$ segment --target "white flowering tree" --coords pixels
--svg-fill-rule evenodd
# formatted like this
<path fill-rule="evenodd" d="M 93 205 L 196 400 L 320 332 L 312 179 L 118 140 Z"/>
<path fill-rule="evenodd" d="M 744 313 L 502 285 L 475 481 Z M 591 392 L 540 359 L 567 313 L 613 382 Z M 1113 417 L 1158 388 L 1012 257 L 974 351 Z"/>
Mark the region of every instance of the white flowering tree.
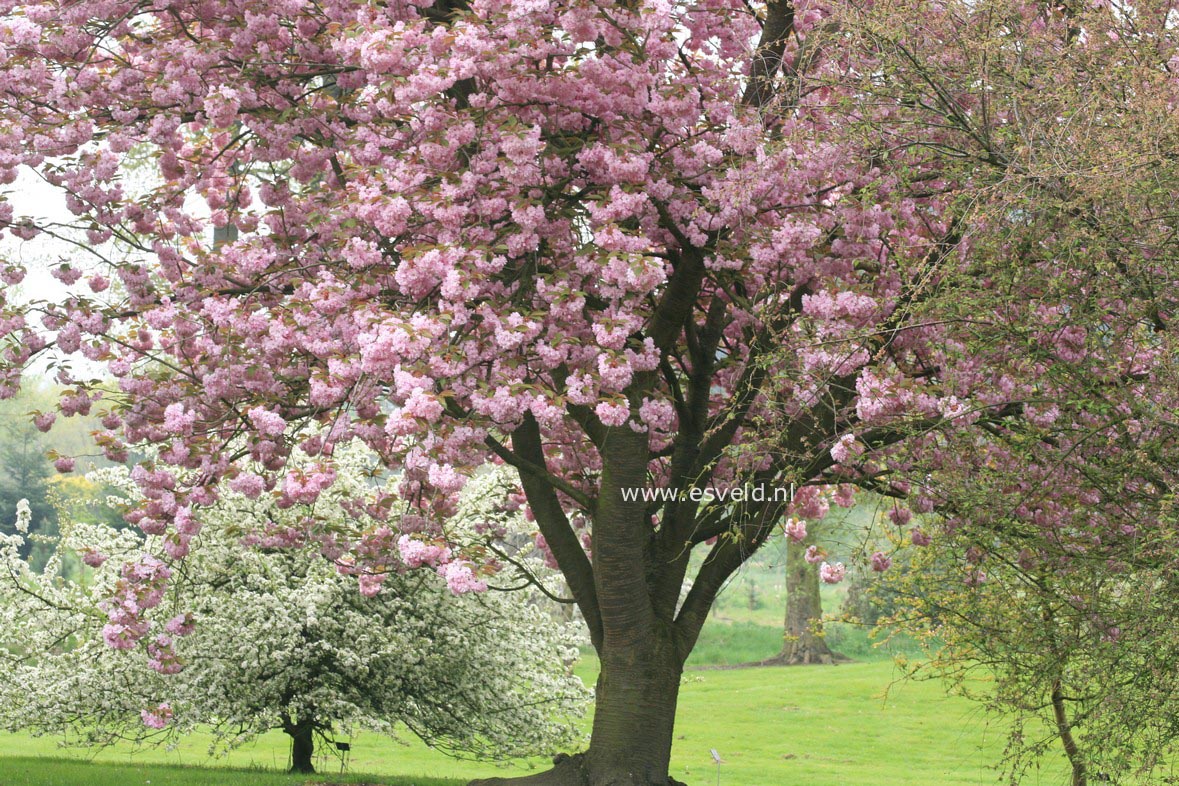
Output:
<path fill-rule="evenodd" d="M 42 574 L 33 573 L 20 555 L 29 512 L 23 507 L 17 533 L 0 538 L 0 684 L 0 721 L 5 727 L 61 736 L 71 744 L 100 745 L 123 739 L 165 742 L 198 727 L 214 730 L 218 749 L 227 750 L 271 729 L 280 728 L 292 738 L 292 770 L 312 771 L 316 740 L 359 726 L 394 734 L 401 724 L 430 744 L 457 755 L 504 758 L 559 748 L 577 734 L 571 720 L 582 711 L 588 691 L 562 664 L 573 658 L 575 642 L 570 626 L 555 625 L 538 592 L 470 592 L 512 582 L 509 570 L 479 576 L 437 544 L 402 534 L 393 550 L 403 561 L 380 574 L 362 573 L 317 539 L 314 551 L 298 537 L 299 506 L 279 509 L 271 495 L 231 493 L 210 509 L 194 555 L 175 565 L 143 554 L 174 552 L 188 545 L 98 524 L 64 522 L 57 550 Z M 503 504 L 502 474 L 491 473 L 473 485 L 454 519 L 455 532 L 519 564 L 548 595 L 542 565 L 510 542 L 521 515 Z M 316 503 L 316 515 L 338 521 L 340 547 L 351 537 L 380 535 L 379 511 L 357 510 L 348 500 L 374 484 L 362 453 L 342 460 L 341 478 Z M 59 573 L 63 557 L 77 552 L 92 569 L 83 583 L 66 582 Z M 164 621 L 164 633 L 137 645 L 131 627 L 147 620 Z M 106 472 L 106 482 L 129 479 Z"/>

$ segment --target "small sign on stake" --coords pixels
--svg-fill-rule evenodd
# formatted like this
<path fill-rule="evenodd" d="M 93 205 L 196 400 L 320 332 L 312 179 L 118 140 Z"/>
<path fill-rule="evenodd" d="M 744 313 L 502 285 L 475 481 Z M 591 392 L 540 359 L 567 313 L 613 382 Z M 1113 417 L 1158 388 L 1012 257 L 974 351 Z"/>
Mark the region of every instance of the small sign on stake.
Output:
<path fill-rule="evenodd" d="M 720 786 L 721 776 L 720 767 L 724 762 L 716 748 L 710 749 L 710 753 L 717 767 L 717 786 Z"/>

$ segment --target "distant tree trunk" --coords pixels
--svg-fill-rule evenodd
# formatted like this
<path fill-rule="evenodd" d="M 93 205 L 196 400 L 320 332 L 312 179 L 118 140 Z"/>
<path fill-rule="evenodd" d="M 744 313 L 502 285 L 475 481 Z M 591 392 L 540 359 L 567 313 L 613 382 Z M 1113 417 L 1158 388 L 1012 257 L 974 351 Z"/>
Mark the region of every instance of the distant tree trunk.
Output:
<path fill-rule="evenodd" d="M 804 557 L 806 548 L 814 542 L 809 534 L 806 539 L 797 543 L 791 542 L 787 543 L 786 570 L 786 608 L 782 650 L 772 661 L 790 665 L 801 664 L 834 663 L 837 657 L 830 649 L 822 636 L 822 612 L 819 576 L 817 566 L 807 562 Z"/>
<path fill-rule="evenodd" d="M 283 718 L 283 730 L 291 737 L 292 745 L 292 764 L 290 772 L 295 773 L 314 773 L 313 759 L 314 751 L 314 736 L 315 722 L 312 716 L 306 715 L 293 722 L 288 716 Z"/>

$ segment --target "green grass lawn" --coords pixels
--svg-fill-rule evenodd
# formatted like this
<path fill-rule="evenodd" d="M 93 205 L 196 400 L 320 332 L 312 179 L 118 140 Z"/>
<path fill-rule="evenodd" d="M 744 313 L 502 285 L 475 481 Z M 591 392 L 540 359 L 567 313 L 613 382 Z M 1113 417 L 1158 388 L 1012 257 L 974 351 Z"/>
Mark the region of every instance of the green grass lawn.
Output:
<path fill-rule="evenodd" d="M 717 772 L 709 751 L 715 747 L 724 761 L 720 768 L 721 786 L 901 786 L 977 786 L 996 783 L 996 773 L 987 766 L 998 759 L 1004 744 L 1003 728 L 989 725 L 972 703 L 944 696 L 937 683 L 898 683 L 884 696 L 895 675 L 892 663 L 880 661 L 829 666 L 688 671 L 681 692 L 672 775 L 693 785 L 715 783 Z M 57 748 L 53 740 L 0 734 L 0 783 L 4 786 L 242 786 L 300 786 L 310 779 L 273 773 L 287 764 L 287 743 L 277 732 L 222 759 L 207 759 L 208 739 L 191 738 L 174 750 L 117 748 L 97 753 Z M 402 744 L 363 733 L 355 738 L 349 773 L 374 773 L 350 778 L 330 774 L 339 766 L 324 763 L 326 781 L 362 780 L 397 786 L 452 786 L 470 778 L 506 772 L 494 764 L 454 761 L 412 739 Z M 1049 768 L 1028 783 L 1062 783 L 1063 769 Z M 523 773 L 544 762 L 518 762 L 509 772 Z M 578 668 L 584 678 L 592 678 L 592 658 Z M 235 771 L 202 768 L 215 766 L 244 768 Z"/>
<path fill-rule="evenodd" d="M 198 767 L 191 767 L 143 762 L 132 764 L 98 763 L 56 758 L 32 757 L 0 757 L 0 783 L 6 786 L 301 786 L 312 781 L 306 776 L 290 776 L 269 771 Z M 422 777 L 382 778 L 378 781 L 389 786 L 458 786 L 465 781 Z M 335 774 L 315 777 L 314 782 L 347 783 L 373 783 L 373 777 Z"/>

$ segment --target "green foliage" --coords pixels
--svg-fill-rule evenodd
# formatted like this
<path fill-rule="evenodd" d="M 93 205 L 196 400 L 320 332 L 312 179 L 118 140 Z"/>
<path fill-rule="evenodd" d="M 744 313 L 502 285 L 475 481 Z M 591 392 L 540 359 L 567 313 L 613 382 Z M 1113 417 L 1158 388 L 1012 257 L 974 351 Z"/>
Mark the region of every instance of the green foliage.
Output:
<path fill-rule="evenodd" d="M 825 635 L 828 645 L 835 651 L 855 661 L 869 662 L 888 661 L 908 661 L 922 656 L 924 652 L 920 641 L 895 628 L 879 628 L 851 622 L 832 622 L 825 625 Z"/>
<path fill-rule="evenodd" d="M 1095 564 L 1092 570 L 1069 572 L 989 558 L 983 582 L 967 580 L 978 568 L 946 559 L 957 533 L 943 530 L 934 536 L 934 545 L 915 552 L 912 570 L 888 576 L 889 590 L 904 599 L 894 616 L 881 621 L 910 631 L 929 657 L 907 665 L 911 676 L 935 680 L 1006 720 L 1011 732 L 1001 761 L 1011 784 L 1019 783 L 1045 759 L 1052 760 L 1071 747 L 1073 763 L 1091 779 L 1130 783 L 1173 783 L 1169 770 L 1179 732 L 1175 708 L 1179 646 L 1174 634 L 1174 573 L 1169 566 L 1160 569 L 1163 575 Z"/>
<path fill-rule="evenodd" d="M 759 662 L 777 655 L 781 648 L 783 632 L 781 626 L 769 626 L 746 622 L 723 623 L 710 621 L 703 630 L 695 648 L 687 663 L 687 667 L 730 666 Z M 891 661 L 898 657 L 908 659 L 919 658 L 923 653 L 920 643 L 915 639 L 899 631 L 889 630 L 874 631 L 872 626 L 838 621 L 830 621 L 824 624 L 824 639 L 833 651 L 854 661 L 863 662 L 876 662 Z"/>
<path fill-rule="evenodd" d="M 57 477 L 50 491 L 50 498 L 56 510 L 60 521 L 83 521 L 89 523 L 102 524 L 115 529 L 123 529 L 128 527 L 123 517 L 124 505 L 116 503 L 113 498 L 121 496 L 123 492 L 116 487 L 95 479 L 89 475 L 72 474 Z"/>
<path fill-rule="evenodd" d="M 17 503 L 22 499 L 28 500 L 31 512 L 30 533 L 34 536 L 22 547 L 21 556 L 28 559 L 32 568 L 40 573 L 53 550 L 51 542 L 40 538 L 57 538 L 60 520 L 81 520 L 106 524 L 119 528 L 126 526 L 120 511 L 106 504 L 106 496 L 115 490 L 88 482 L 78 475 L 59 475 L 49 460 L 54 455 L 79 456 L 77 471 L 81 472 L 99 466 L 108 466 L 110 462 L 87 455 L 95 450 L 90 432 L 99 426 L 95 416 L 59 418 L 48 433 L 41 433 L 33 423 L 33 414 L 53 410 L 56 400 L 52 387 L 45 382 L 25 386 L 16 398 L 0 400 L 0 532 L 12 535 Z M 63 575 L 68 578 L 76 577 L 77 564 L 64 566 Z"/>
<path fill-rule="evenodd" d="M 743 664 L 761 661 L 777 654 L 781 647 L 783 631 L 781 626 L 767 626 L 749 622 L 719 623 L 710 621 L 703 629 L 697 644 L 687 662 L 688 668 L 702 666 Z"/>
<path fill-rule="evenodd" d="M 866 531 L 866 551 L 880 550 L 890 555 L 892 560 L 891 567 L 883 573 L 877 572 L 861 562 L 854 563 L 845 582 L 846 594 L 840 607 L 841 615 L 844 620 L 869 629 L 880 625 L 876 638 L 886 638 L 893 627 L 891 620 L 903 616 L 912 608 L 913 600 L 909 595 L 918 591 L 912 576 L 914 569 L 914 551 L 903 547 L 903 538 L 899 530 L 883 522 Z M 950 560 L 949 556 L 939 551 L 927 551 L 920 554 L 921 563 L 936 562 L 942 570 Z"/>
<path fill-rule="evenodd" d="M 12 535 L 17 503 L 22 499 L 28 499 L 31 512 L 30 532 L 51 535 L 56 534 L 57 517 L 50 498 L 50 479 L 55 474 L 46 454 L 49 446 L 45 436 L 34 427 L 28 414 L 30 407 L 35 404 L 35 393 L 29 393 L 18 398 L 0 401 L 0 532 Z M 32 550 L 31 542 L 22 551 L 22 556 L 27 558 Z M 44 566 L 43 557 L 38 566 Z"/>

